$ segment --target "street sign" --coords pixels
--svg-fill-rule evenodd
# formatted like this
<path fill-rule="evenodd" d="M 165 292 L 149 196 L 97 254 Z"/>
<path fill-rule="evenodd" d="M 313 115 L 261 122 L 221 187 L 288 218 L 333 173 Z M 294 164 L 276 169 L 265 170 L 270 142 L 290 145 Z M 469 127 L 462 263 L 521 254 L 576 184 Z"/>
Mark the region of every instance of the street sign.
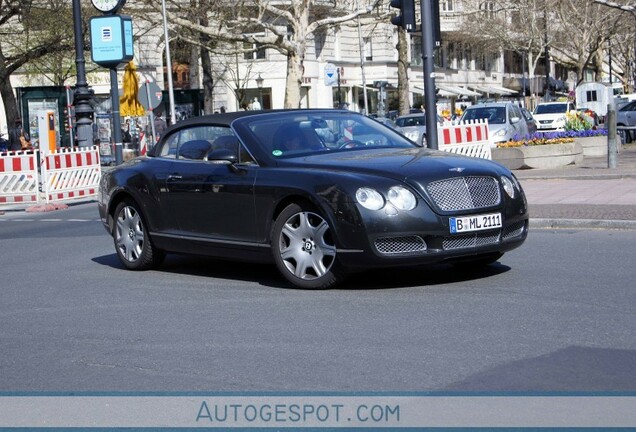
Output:
<path fill-rule="evenodd" d="M 131 17 L 116 15 L 94 16 L 90 20 L 91 54 L 93 62 L 103 67 L 113 68 L 123 62 L 131 61 L 133 57 L 132 22 Z"/>
<path fill-rule="evenodd" d="M 338 84 L 338 77 L 337 68 L 334 64 L 330 63 L 327 63 L 324 68 L 325 74 L 325 85 L 328 86 L 333 86 Z"/>
<path fill-rule="evenodd" d="M 162 91 L 159 87 L 155 82 L 150 82 L 148 83 L 144 83 L 139 90 L 138 99 L 144 108 L 148 110 L 157 108 L 162 100 Z M 150 102 L 148 99 L 148 93 L 150 96 Z"/>

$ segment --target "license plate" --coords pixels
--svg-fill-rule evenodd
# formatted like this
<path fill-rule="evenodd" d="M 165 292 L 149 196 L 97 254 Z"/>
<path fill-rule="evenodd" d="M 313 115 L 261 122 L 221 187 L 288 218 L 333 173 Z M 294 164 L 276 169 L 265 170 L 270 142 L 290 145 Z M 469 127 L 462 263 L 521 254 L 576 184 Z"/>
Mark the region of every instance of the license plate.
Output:
<path fill-rule="evenodd" d="M 450 232 L 453 234 L 458 233 L 477 231 L 493 229 L 502 227 L 502 219 L 500 213 L 491 213 L 493 214 L 489 214 L 461 217 L 449 217 Z"/>

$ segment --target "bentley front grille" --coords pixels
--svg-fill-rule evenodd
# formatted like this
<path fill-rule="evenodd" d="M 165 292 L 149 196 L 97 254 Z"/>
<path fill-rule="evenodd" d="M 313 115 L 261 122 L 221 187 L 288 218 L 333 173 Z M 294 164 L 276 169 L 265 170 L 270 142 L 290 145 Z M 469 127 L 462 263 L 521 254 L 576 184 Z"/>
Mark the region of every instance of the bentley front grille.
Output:
<path fill-rule="evenodd" d="M 506 240 L 518 237 L 519 236 L 523 233 L 525 222 L 522 221 L 511 225 L 507 227 L 503 230 L 502 236 L 502 240 Z"/>
<path fill-rule="evenodd" d="M 468 176 L 470 177 L 460 177 L 441 180 L 428 184 L 427 190 L 436 205 L 443 211 L 458 211 L 471 210 L 494 206 L 499 204 L 501 200 L 500 190 L 498 181 L 492 177 Z"/>
<path fill-rule="evenodd" d="M 478 247 L 487 245 L 496 244 L 500 241 L 500 230 L 495 231 L 476 233 L 472 233 L 448 237 L 443 238 L 442 245 L 444 250 L 449 250 Z"/>
<path fill-rule="evenodd" d="M 425 242 L 421 237 L 414 235 L 410 236 L 406 236 L 386 237 L 375 239 L 375 246 L 378 252 L 385 255 L 390 255 L 414 253 L 424 252 L 428 248 Z"/>

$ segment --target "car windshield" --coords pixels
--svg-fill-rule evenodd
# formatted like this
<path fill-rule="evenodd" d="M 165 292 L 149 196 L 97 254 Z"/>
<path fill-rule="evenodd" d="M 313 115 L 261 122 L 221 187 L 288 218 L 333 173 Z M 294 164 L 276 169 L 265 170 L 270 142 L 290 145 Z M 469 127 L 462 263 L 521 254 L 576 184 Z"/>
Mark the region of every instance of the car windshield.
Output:
<path fill-rule="evenodd" d="M 426 118 L 423 114 L 422 116 L 406 117 L 398 117 L 396 120 L 396 125 L 400 127 L 423 126 L 425 126 L 426 122 Z"/>
<path fill-rule="evenodd" d="M 463 121 L 470 120 L 475 120 L 486 119 L 489 124 L 506 124 L 506 111 L 505 107 L 499 106 L 495 107 L 480 107 L 470 108 L 466 110 L 462 118 Z"/>
<path fill-rule="evenodd" d="M 538 104 L 535 110 L 535 114 L 554 114 L 563 113 L 567 112 L 567 103 L 557 104 Z"/>
<path fill-rule="evenodd" d="M 393 147 L 404 148 L 411 148 L 415 145 L 400 134 L 380 124 L 374 120 L 358 114 L 349 114 L 339 111 L 331 113 L 327 111 L 306 113 L 299 110 L 264 116 L 250 116 L 239 119 L 235 122 L 236 130 L 247 132 L 258 147 L 277 159 L 289 157 L 304 156 L 319 153 L 335 151 L 352 151 L 367 148 Z"/>

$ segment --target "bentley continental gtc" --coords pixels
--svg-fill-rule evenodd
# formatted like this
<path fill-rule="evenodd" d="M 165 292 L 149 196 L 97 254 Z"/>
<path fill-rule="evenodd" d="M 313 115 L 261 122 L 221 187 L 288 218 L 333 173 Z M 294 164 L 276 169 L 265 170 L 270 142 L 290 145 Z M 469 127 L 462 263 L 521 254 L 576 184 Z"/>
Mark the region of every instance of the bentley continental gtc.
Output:
<path fill-rule="evenodd" d="M 291 285 L 309 289 L 328 288 L 363 269 L 447 262 L 459 265 L 484 266 L 499 260 L 504 253 L 522 245 L 528 234 L 528 213 L 525 195 L 517 179 L 508 169 L 493 161 L 460 156 L 419 146 L 396 131 L 354 111 L 305 109 L 299 110 L 249 111 L 210 115 L 185 120 L 170 127 L 148 155 L 132 159 L 104 173 L 100 184 L 98 206 L 102 223 L 113 238 L 117 256 L 127 269 L 144 270 L 159 266 L 167 253 L 201 254 L 226 259 L 273 263 Z"/>

